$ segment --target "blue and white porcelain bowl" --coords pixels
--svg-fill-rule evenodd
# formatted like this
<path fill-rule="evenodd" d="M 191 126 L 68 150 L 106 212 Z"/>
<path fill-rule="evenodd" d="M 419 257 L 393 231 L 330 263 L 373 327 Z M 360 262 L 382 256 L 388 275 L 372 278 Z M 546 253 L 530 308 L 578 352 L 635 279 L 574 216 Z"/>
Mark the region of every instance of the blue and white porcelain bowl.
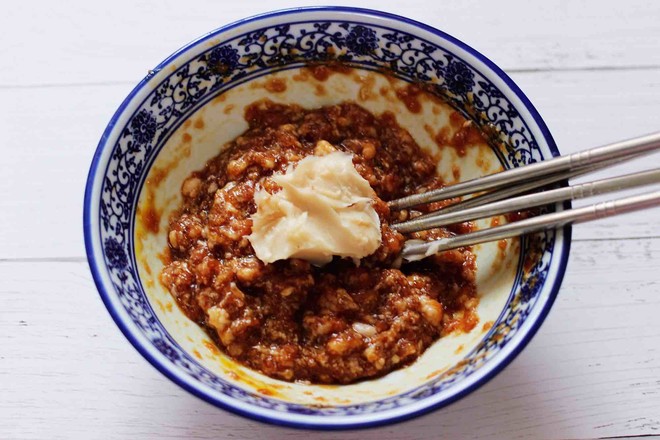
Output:
<path fill-rule="evenodd" d="M 444 150 L 438 169 L 446 180 L 465 179 L 550 158 L 559 153 L 549 132 L 536 110 L 512 80 L 484 56 L 452 37 L 426 25 L 392 14 L 352 8 L 323 7 L 286 10 L 254 17 L 220 28 L 180 49 L 153 70 L 125 99 L 103 133 L 90 169 L 84 200 L 84 231 L 88 260 L 100 295 L 118 326 L 139 352 L 163 374 L 192 393 L 217 406 L 257 420 L 296 427 L 330 429 L 376 426 L 407 419 L 446 405 L 472 392 L 504 368 L 530 341 L 552 306 L 566 268 L 570 243 L 570 229 L 546 232 L 536 236 L 476 246 L 480 325 L 470 332 L 441 338 L 412 365 L 377 379 L 344 386 L 321 386 L 281 382 L 238 365 L 213 347 L 205 333 L 181 313 L 157 278 L 164 264 L 159 257 L 166 246 L 167 217 L 181 201 L 179 188 L 185 177 L 219 152 L 222 146 L 248 128 L 242 114 L 245 106 L 262 97 L 311 108 L 354 99 L 373 112 L 394 111 L 399 122 L 427 151 L 438 153 L 427 128 L 445 125 L 452 108 L 481 125 L 487 124 L 498 133 L 498 145 L 460 156 Z M 365 84 L 380 91 L 409 82 L 425 82 L 449 104 L 426 103 L 419 114 L 408 113 L 402 103 L 379 98 L 388 92 L 365 95 Z M 300 81 L 306 62 L 324 63 L 338 60 L 353 66 L 355 74 Z M 138 213 L 154 209 L 150 226 L 142 224 Z M 267 82 L 278 77 L 287 87 L 269 88 Z"/>

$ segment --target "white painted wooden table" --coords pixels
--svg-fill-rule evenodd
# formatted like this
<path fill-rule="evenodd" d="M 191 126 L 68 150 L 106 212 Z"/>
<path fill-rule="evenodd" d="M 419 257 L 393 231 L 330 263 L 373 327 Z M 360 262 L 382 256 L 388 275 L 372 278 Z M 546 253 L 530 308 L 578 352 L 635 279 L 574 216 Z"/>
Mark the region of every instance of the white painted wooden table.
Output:
<path fill-rule="evenodd" d="M 3 4 L 0 16 L 0 404 L 0 439 L 118 438 L 279 438 L 283 439 L 336 438 L 338 433 L 312 433 L 263 425 L 224 412 L 193 397 L 163 377 L 134 350 L 117 329 L 97 296 L 84 255 L 81 220 L 84 181 L 99 136 L 118 104 L 149 69 L 186 42 L 218 26 L 255 13 L 319 1 L 288 2 L 274 0 L 215 2 L 152 1 L 135 4 L 131 0 L 54 2 L 30 0 Z M 660 436 L 660 209 L 656 210 L 576 227 L 569 267 L 559 298 L 544 326 L 528 347 L 505 371 L 472 395 L 444 409 L 410 422 L 380 429 L 342 433 L 341 437 L 361 439 L 466 438 L 574 439 Z M 660 1 L 526 2 L 383 0 L 379 2 L 353 1 L 352 5 L 377 8 L 405 15 L 438 27 L 472 45 L 504 68 L 538 107 L 564 153 L 660 129 Z M 625 169 L 660 162 L 658 155 Z"/>

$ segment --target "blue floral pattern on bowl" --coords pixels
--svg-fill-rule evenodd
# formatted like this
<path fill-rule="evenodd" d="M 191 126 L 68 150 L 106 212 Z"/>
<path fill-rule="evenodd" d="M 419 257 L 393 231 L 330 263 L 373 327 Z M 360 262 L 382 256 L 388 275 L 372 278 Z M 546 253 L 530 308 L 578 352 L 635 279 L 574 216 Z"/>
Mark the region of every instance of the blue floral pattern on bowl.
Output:
<path fill-rule="evenodd" d="M 288 413 L 328 416 L 347 416 L 377 413 L 402 407 L 438 393 L 468 378 L 502 350 L 516 335 L 537 303 L 553 258 L 565 258 L 553 253 L 557 235 L 553 232 L 540 233 L 533 242 L 542 258 L 526 273 L 519 267 L 518 283 L 505 310 L 490 332 L 499 337 L 486 337 L 461 365 L 415 389 L 389 398 L 363 404 L 326 408 L 297 405 L 245 391 L 204 368 L 172 339 L 156 317 L 138 280 L 132 240 L 135 208 L 140 189 L 154 159 L 169 136 L 186 118 L 210 100 L 238 84 L 272 71 L 298 67 L 310 62 L 340 61 L 361 68 L 375 70 L 385 69 L 404 80 L 425 82 L 455 107 L 481 124 L 492 124 L 501 133 L 504 149 L 498 153 L 505 166 L 512 167 L 543 160 L 544 155 L 526 122 L 514 105 L 485 75 L 458 55 L 427 39 L 389 27 L 352 19 L 301 21 L 287 20 L 283 23 L 263 27 L 220 42 L 179 65 L 148 94 L 121 129 L 121 135 L 114 145 L 99 145 L 112 151 L 106 168 L 97 172 L 104 173 L 97 222 L 99 230 L 86 230 L 86 240 L 89 251 L 91 235 L 98 235 L 103 246 L 104 261 L 95 263 L 91 257 L 92 270 L 106 270 L 112 282 L 112 292 L 107 292 L 108 286 L 99 286 L 102 295 L 116 295 L 133 322 L 150 344 L 188 376 L 222 394 L 258 407 Z M 271 421 L 286 423 L 285 417 Z M 99 264 L 106 269 L 97 269 L 93 264 Z M 213 397 L 201 396 L 212 402 Z M 553 149 L 552 139 L 546 139 Z"/>

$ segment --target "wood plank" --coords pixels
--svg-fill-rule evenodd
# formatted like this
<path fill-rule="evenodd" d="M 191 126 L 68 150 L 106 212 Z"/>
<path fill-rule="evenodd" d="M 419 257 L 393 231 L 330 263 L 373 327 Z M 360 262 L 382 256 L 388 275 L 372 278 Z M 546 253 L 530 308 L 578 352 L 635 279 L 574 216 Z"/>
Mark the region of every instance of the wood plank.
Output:
<path fill-rule="evenodd" d="M 85 183 L 90 163 L 100 137 L 115 110 L 130 90 L 130 86 L 117 85 L 113 86 L 38 88 L 0 90 L 0 131 L 5 135 L 0 147 L 3 157 L 0 163 L 0 208 L 4 214 L 0 218 L 0 258 L 79 257 L 84 255 L 82 232 L 82 205 Z"/>
<path fill-rule="evenodd" d="M 362 440 L 392 438 L 405 440 L 441 436 L 445 438 L 536 438 L 594 438 L 656 434 L 660 428 L 660 325 L 656 316 L 660 300 L 660 279 L 656 268 L 660 255 L 660 239 L 575 242 L 567 275 L 554 310 L 530 345 L 509 367 L 481 389 L 449 407 L 413 421 L 381 429 L 343 433 L 342 438 Z M 276 439 L 337 438 L 337 433 L 312 433 L 263 425 L 228 414 L 197 399 L 171 383 L 141 359 L 116 328 L 98 298 L 85 263 L 4 263 L 0 263 L 2 310 L 0 314 L 0 381 L 3 397 L 0 401 L 0 438 L 150 438 L 268 438 Z"/>
<path fill-rule="evenodd" d="M 4 158 L 0 163 L 0 213 L 0 259 L 15 258 L 67 258 L 83 256 L 81 217 L 83 192 L 89 165 L 98 140 L 113 112 L 130 89 L 128 85 L 0 89 L 0 130 L 5 134 L 0 147 Z M 516 74 L 515 78 L 544 116 L 564 154 L 624 138 L 657 130 L 657 110 L 660 106 L 660 76 L 638 71 L 561 72 Z M 575 229 L 575 239 L 639 237 L 660 237 L 660 209 L 582 225 Z M 649 158 L 641 163 L 627 164 L 619 169 L 626 171 L 648 167 Z"/>
<path fill-rule="evenodd" d="M 325 5 L 327 0 L 225 2 L 221 4 L 210 0 L 188 2 L 185 7 L 173 0 L 137 4 L 129 0 L 118 0 L 103 5 L 77 0 L 63 4 L 32 0 L 7 7 L 0 17 L 0 27 L 8 35 L 16 35 L 3 44 L 3 55 L 8 62 L 0 64 L 0 86 L 47 84 L 91 84 L 124 82 L 135 83 L 157 64 L 182 45 L 220 26 L 248 16 L 276 9 L 305 5 Z M 550 0 L 540 3 L 509 0 L 502 2 L 463 1 L 459 2 L 429 2 L 425 0 L 412 0 L 405 2 L 386 1 L 376 4 L 368 0 L 337 3 L 370 8 L 375 7 L 425 22 L 461 39 L 485 54 L 507 70 L 627 68 L 660 65 L 660 26 L 656 23 L 660 12 L 660 4 L 651 0 L 603 3 L 598 0 L 575 2 Z"/>

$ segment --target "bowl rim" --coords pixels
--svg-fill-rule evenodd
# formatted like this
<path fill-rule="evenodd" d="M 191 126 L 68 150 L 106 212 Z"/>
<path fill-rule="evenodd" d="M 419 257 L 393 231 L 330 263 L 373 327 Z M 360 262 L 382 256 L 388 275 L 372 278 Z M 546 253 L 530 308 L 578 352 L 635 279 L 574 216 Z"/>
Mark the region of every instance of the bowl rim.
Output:
<path fill-rule="evenodd" d="M 106 265 L 95 257 L 93 238 L 95 221 L 92 217 L 92 202 L 94 185 L 102 156 L 107 145 L 107 141 L 125 110 L 156 73 L 163 69 L 189 49 L 209 39 L 245 24 L 265 19 L 301 13 L 318 12 L 328 12 L 351 13 L 400 22 L 428 32 L 455 45 L 478 60 L 497 76 L 520 101 L 538 127 L 552 155 L 556 156 L 560 154 L 555 142 L 546 124 L 530 100 L 506 73 L 493 62 L 478 51 L 454 37 L 434 27 L 400 15 L 373 9 L 345 6 L 303 6 L 277 10 L 250 16 L 217 28 L 179 48 L 155 67 L 133 88 L 114 113 L 102 135 L 93 156 L 86 182 L 83 204 L 83 231 L 86 254 L 91 273 L 100 297 L 117 326 L 132 345 L 150 364 L 176 384 L 197 397 L 215 406 L 236 414 L 261 422 L 300 429 L 335 430 L 360 429 L 389 425 L 418 417 L 453 403 L 468 395 L 492 379 L 511 363 L 529 343 L 543 323 L 555 301 L 564 278 L 571 246 L 572 227 L 568 225 L 559 231 L 554 241 L 562 244 L 555 277 L 547 298 L 537 316 L 519 342 L 494 366 L 471 384 L 445 399 L 400 415 L 389 416 L 384 412 L 383 417 L 372 420 L 337 424 L 332 422 L 305 422 L 286 420 L 286 413 L 282 413 L 282 417 L 271 417 L 257 408 L 246 410 L 217 399 L 212 395 L 192 386 L 167 367 L 142 344 L 114 307 L 100 270 Z M 565 202 L 564 209 L 570 208 L 570 202 Z"/>

